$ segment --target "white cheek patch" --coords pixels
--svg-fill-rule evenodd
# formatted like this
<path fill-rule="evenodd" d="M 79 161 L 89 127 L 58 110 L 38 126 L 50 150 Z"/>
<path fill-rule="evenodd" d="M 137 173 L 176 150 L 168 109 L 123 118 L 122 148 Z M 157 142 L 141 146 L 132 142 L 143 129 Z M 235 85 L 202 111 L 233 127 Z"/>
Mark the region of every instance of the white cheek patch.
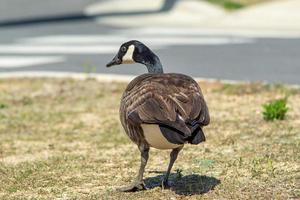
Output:
<path fill-rule="evenodd" d="M 122 64 L 130 64 L 135 63 L 132 57 L 133 57 L 133 53 L 135 49 L 134 45 L 130 45 L 128 48 L 127 52 L 126 53 L 123 57 L 122 60 Z"/>

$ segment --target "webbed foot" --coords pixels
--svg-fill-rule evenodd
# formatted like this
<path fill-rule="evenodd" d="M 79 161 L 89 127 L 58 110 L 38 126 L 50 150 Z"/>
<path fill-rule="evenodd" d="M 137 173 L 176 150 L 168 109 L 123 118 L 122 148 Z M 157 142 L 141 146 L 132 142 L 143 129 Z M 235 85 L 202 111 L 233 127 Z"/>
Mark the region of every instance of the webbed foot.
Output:
<path fill-rule="evenodd" d="M 122 192 L 134 192 L 138 191 L 145 190 L 147 189 L 144 183 L 142 182 L 135 182 L 129 185 L 130 186 L 126 186 L 118 188 L 117 187 L 117 191 Z"/>

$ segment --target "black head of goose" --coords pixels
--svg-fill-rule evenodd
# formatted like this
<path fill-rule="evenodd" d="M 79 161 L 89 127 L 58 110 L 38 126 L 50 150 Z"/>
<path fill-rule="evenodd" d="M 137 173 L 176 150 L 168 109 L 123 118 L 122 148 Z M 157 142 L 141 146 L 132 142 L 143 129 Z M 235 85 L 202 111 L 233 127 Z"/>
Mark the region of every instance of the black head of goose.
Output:
<path fill-rule="evenodd" d="M 163 73 L 163 69 L 159 59 L 149 48 L 139 41 L 133 40 L 121 45 L 117 54 L 107 66 L 108 67 L 115 65 L 134 63 L 139 63 L 144 64 L 147 68 L 149 73 L 143 74 L 137 77 L 129 83 L 122 96 L 120 108 L 120 117 L 122 125 L 126 133 L 133 142 L 138 145 L 141 155 L 141 164 L 136 181 L 132 184 L 126 187 L 120 188 L 121 191 L 133 191 L 145 189 L 143 181 L 143 174 L 147 162 L 150 147 L 161 149 L 172 149 L 170 156 L 170 160 L 166 175 L 162 183 L 162 187 L 167 187 L 169 174 L 178 154 L 186 143 L 194 144 L 198 144 L 206 140 L 202 128 L 210 123 L 210 119 L 208 109 L 200 88 L 196 81 L 187 75 L 171 73 Z"/>

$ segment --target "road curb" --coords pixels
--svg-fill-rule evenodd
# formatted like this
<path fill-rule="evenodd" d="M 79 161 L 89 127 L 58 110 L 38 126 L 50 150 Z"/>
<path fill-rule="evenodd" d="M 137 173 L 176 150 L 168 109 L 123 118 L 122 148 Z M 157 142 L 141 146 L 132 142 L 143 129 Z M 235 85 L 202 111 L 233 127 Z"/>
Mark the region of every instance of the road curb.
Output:
<path fill-rule="evenodd" d="M 137 76 L 131 75 L 124 75 L 108 74 L 88 73 L 84 73 L 62 72 L 55 72 L 47 71 L 43 72 L 35 71 L 27 72 L 29 71 L 20 71 L 18 72 L 8 72 L 0 73 L 0 80 L 6 79 L 17 78 L 69 78 L 73 79 L 80 80 L 94 79 L 100 82 L 112 82 L 127 83 L 134 79 Z M 255 82 L 238 80 L 216 79 L 212 78 L 194 77 L 194 79 L 198 82 L 204 81 L 213 83 L 214 82 L 218 82 L 226 84 L 244 84 L 257 83 L 268 84 L 267 82 L 263 81 Z M 282 84 L 290 88 L 300 88 L 300 85 L 290 84 Z"/>

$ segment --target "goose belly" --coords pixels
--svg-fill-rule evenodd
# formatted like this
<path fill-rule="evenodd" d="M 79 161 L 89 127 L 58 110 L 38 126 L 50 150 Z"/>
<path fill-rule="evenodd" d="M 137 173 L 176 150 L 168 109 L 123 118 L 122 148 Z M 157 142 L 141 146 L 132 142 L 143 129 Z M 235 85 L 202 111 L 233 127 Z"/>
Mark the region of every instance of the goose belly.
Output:
<path fill-rule="evenodd" d="M 158 125 L 152 124 L 142 124 L 141 126 L 143 130 L 144 136 L 146 140 L 150 146 L 159 149 L 173 149 L 182 146 L 182 144 L 175 144 L 171 143 L 165 138 L 160 129 Z"/>

